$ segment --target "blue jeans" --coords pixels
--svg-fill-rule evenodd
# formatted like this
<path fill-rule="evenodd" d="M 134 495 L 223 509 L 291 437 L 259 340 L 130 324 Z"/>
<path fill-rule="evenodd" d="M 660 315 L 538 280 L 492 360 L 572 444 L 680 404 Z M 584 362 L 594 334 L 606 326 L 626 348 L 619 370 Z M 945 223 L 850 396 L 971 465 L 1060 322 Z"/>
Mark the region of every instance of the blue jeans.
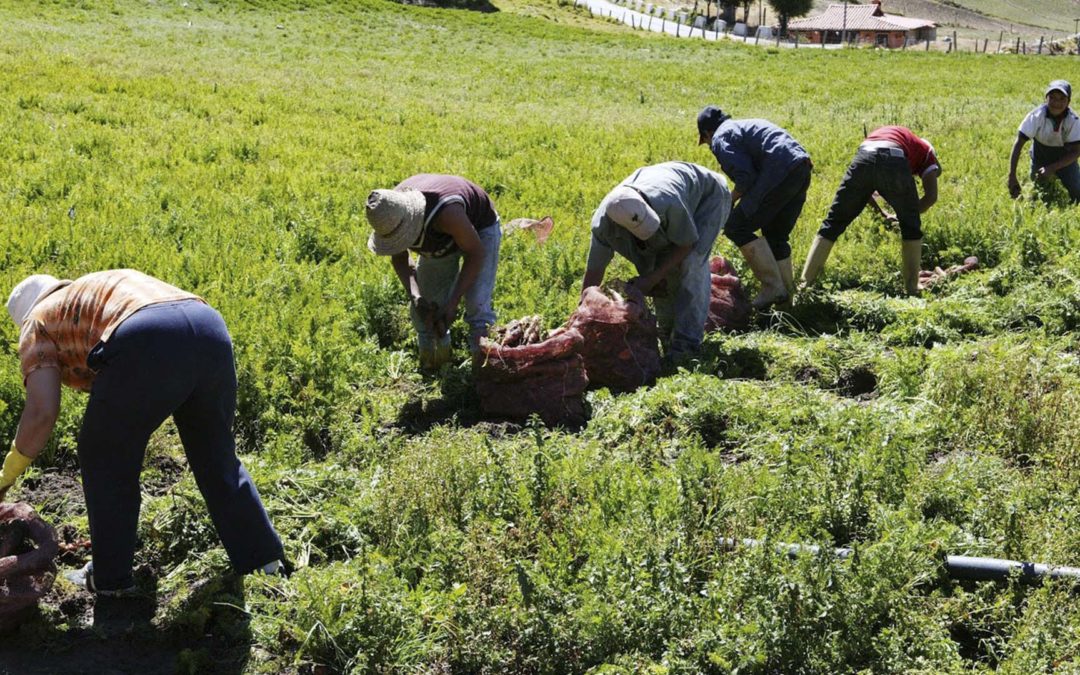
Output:
<path fill-rule="evenodd" d="M 903 153 L 893 148 L 881 148 L 872 150 L 860 149 L 846 171 L 829 211 L 818 232 L 820 236 L 834 242 L 867 205 L 872 194 L 877 190 L 895 211 L 898 220 L 902 238 L 906 240 L 917 240 L 922 238 L 918 191 L 908 163 Z"/>
<path fill-rule="evenodd" d="M 242 574 L 284 557 L 282 544 L 271 524 L 252 480 L 237 458 L 232 430 L 237 388 L 231 340 L 221 315 L 201 301 L 189 300 L 147 306 L 124 320 L 107 342 L 99 343 L 89 354 L 86 365 L 97 371 L 79 436 L 78 451 L 90 528 L 95 583 L 100 590 L 130 587 L 141 497 L 139 479 L 147 443 L 153 432 L 172 414 L 197 485 L 205 500 L 212 521 L 234 568 Z"/>
<path fill-rule="evenodd" d="M 667 293 L 661 297 L 654 297 L 654 306 L 656 310 L 660 338 L 667 354 L 675 358 L 696 354 L 701 348 L 711 295 L 711 275 L 709 265 L 709 255 L 694 249 L 666 279 Z"/>
<path fill-rule="evenodd" d="M 1034 140 L 1031 151 L 1031 176 L 1034 180 L 1036 171 L 1040 168 L 1056 161 L 1065 153 L 1066 149 L 1042 145 Z M 1067 191 L 1073 203 L 1080 203 L 1080 166 L 1076 161 L 1057 171 L 1056 176 L 1061 182 Z"/>
<path fill-rule="evenodd" d="M 495 323 L 496 317 L 492 302 L 498 264 L 501 239 L 501 224 L 497 219 L 495 224 L 477 231 L 485 252 L 483 265 L 475 282 L 464 294 L 465 310 L 465 320 L 470 329 L 470 338 L 487 335 L 489 327 Z M 463 256 L 460 250 L 439 258 L 420 256 L 416 272 L 420 293 L 423 298 L 437 303 L 440 308 L 444 306 L 457 280 Z M 437 341 L 436 337 L 425 325 L 418 311 L 414 307 L 409 313 L 417 334 L 421 350 L 432 349 Z M 441 339 L 444 344 L 449 344 L 449 333 Z"/>

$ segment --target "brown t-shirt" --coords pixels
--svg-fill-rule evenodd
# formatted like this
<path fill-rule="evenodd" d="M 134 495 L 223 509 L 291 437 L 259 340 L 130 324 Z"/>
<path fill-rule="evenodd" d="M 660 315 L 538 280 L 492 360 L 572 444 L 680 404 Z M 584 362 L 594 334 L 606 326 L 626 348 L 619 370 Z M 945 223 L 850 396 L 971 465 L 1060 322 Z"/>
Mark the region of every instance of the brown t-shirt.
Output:
<path fill-rule="evenodd" d="M 59 368 L 62 383 L 76 389 L 89 391 L 96 373 L 87 366 L 87 356 L 99 342 L 107 341 L 119 325 L 136 311 L 152 304 L 188 299 L 202 300 L 197 296 L 135 270 L 121 269 L 88 274 L 51 293 L 35 305 L 22 325 L 19 344 L 21 370 L 24 381 L 34 371 L 43 368 Z"/>
<path fill-rule="evenodd" d="M 494 225 L 498 221 L 498 217 L 491 199 L 481 187 L 466 179 L 458 176 L 437 174 L 417 174 L 399 183 L 394 189 L 412 188 L 419 191 L 425 196 L 425 211 L 423 227 L 419 240 L 409 247 L 414 253 L 430 257 L 442 257 L 458 250 L 456 243 L 450 235 L 433 230 L 430 225 L 435 216 L 444 206 L 454 203 L 461 204 L 474 228 L 478 231 Z"/>

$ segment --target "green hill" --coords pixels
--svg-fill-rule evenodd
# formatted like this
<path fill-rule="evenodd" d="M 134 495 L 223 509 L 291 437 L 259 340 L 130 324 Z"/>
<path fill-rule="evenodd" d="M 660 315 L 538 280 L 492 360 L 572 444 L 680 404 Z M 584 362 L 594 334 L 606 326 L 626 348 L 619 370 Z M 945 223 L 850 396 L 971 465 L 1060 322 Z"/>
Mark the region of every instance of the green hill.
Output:
<path fill-rule="evenodd" d="M 1018 123 L 1069 61 L 989 55 L 774 49 L 643 35 L 590 19 L 566 4 L 518 1 L 493 14 L 414 7 L 375 0 L 2 2 L 0 53 L 0 289 L 36 271 L 71 277 L 103 268 L 134 267 L 198 293 L 222 312 L 234 337 L 240 390 L 236 428 L 243 456 L 298 569 L 290 579 L 232 577 L 171 425 L 153 436 L 144 473 L 137 574 L 142 597 L 133 603 L 94 602 L 61 581 L 16 634 L 0 639 L 0 672 L 521 673 L 872 673 L 1069 672 L 1080 654 L 1080 602 L 1069 583 L 957 582 L 945 574 L 943 556 L 957 553 L 1080 565 L 1080 230 L 1061 194 L 1012 202 L 1004 189 L 1008 154 Z M 387 261 L 367 252 L 364 206 L 368 192 L 420 171 L 460 173 L 489 190 L 504 220 L 552 214 L 557 227 L 545 247 L 515 234 L 504 241 L 495 301 L 502 321 L 538 313 L 549 328 L 561 324 L 576 305 L 593 210 L 608 190 L 638 166 L 677 158 L 716 165 L 697 139 L 694 115 L 712 102 L 740 117 L 765 116 L 789 129 L 814 156 L 814 182 L 792 242 L 800 262 L 866 127 L 904 123 L 934 143 L 943 164 L 939 204 L 925 215 L 925 264 L 947 266 L 976 254 L 982 268 L 917 298 L 900 297 L 898 234 L 864 214 L 838 244 L 818 290 L 800 295 L 794 310 L 743 333 L 709 335 L 701 361 L 634 394 L 590 393 L 591 421 L 580 431 L 482 421 L 465 359 L 433 378 L 419 375 L 403 292 Z M 85 396 L 68 392 L 51 445 L 8 498 L 28 501 L 75 543 L 89 533 L 77 476 L 76 439 Z M 13 324 L 1 322 L 0 438 L 11 440 L 24 403 Z M 855 547 L 852 558 L 786 557 L 768 547 L 727 553 L 719 544 L 726 536 Z M 753 291 L 754 282 L 730 242 L 716 243 Z M 459 355 L 466 339 L 459 321 L 452 334 Z M 87 558 L 76 545 L 62 567 Z M 608 277 L 633 274 L 620 262 Z"/>

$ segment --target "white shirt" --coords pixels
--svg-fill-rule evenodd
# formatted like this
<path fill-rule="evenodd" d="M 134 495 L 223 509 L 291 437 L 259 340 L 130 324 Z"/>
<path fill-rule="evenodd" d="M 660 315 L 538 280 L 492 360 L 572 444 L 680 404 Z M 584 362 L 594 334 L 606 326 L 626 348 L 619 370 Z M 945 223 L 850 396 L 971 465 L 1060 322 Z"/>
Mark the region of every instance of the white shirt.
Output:
<path fill-rule="evenodd" d="M 1080 118 L 1071 108 L 1067 110 L 1065 117 L 1058 128 L 1054 130 L 1054 120 L 1049 116 L 1048 107 L 1044 104 L 1031 111 L 1025 118 L 1019 128 L 1019 132 L 1028 138 L 1033 139 L 1042 145 L 1052 147 L 1063 147 L 1067 144 L 1080 142 Z"/>

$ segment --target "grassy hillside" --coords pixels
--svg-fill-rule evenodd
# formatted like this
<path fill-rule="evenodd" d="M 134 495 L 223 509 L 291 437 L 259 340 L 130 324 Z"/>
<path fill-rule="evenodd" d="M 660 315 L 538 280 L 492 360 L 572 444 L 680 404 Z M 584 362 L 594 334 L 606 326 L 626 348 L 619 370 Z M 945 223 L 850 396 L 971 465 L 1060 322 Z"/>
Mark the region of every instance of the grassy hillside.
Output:
<path fill-rule="evenodd" d="M 171 428 L 154 436 L 144 480 L 137 609 L 94 604 L 60 582 L 40 614 L 0 648 L 0 668 L 15 672 L 520 672 L 1035 672 L 1078 668 L 1080 605 L 1065 582 L 1041 587 L 952 582 L 941 564 L 949 552 L 1080 564 L 1080 366 L 1075 331 L 1080 322 L 1077 207 L 1007 199 L 1005 165 L 1016 126 L 1064 61 L 991 56 L 769 49 L 679 41 L 598 27 L 567 7 L 521 2 L 493 15 L 414 8 L 383 2 L 159 2 L 87 0 L 79 4 L 0 2 L 0 162 L 0 289 L 39 270 L 69 277 L 105 267 L 133 266 L 199 293 L 223 312 L 235 339 L 241 392 L 238 430 L 247 463 L 299 570 L 289 581 L 231 577 Z M 710 335 L 702 364 L 634 394 L 591 393 L 592 421 L 579 433 L 481 421 L 465 362 L 436 378 L 419 377 L 401 290 L 387 262 L 367 253 L 363 205 L 368 192 L 420 171 L 461 173 L 490 190 L 504 219 L 552 214 L 557 228 L 545 248 L 516 235 L 505 240 L 495 303 L 503 320 L 537 312 L 555 327 L 573 310 L 584 265 L 590 213 L 608 189 L 639 166 L 675 158 L 715 164 L 696 142 L 695 113 L 714 101 L 739 116 L 765 116 L 790 129 L 815 158 L 813 186 L 793 243 L 801 260 L 865 127 L 902 122 L 933 141 L 944 165 L 940 202 L 925 218 L 927 265 L 948 265 L 977 254 L 984 268 L 917 299 L 899 298 L 899 237 L 864 215 L 838 245 L 819 291 L 803 297 L 792 313 L 741 335 Z M 76 540 L 87 530 L 75 473 L 74 440 L 84 397 L 66 392 L 60 432 L 13 498 L 28 500 Z M 766 549 L 724 553 L 717 540 L 733 535 L 856 547 L 854 559 L 782 558 Z M 0 380 L 0 439 L 11 439 L 22 404 L 12 325 L 3 323 Z M 715 251 L 739 257 L 723 239 Z"/>

